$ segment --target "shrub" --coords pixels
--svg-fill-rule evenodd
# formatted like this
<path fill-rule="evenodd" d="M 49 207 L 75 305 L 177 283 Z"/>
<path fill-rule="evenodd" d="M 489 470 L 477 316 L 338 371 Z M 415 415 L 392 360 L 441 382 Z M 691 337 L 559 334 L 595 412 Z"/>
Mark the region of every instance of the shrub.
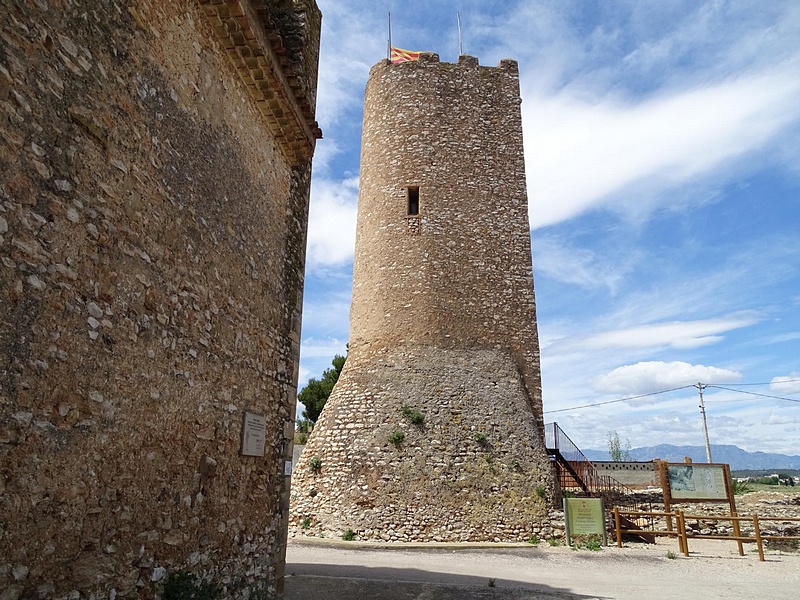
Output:
<path fill-rule="evenodd" d="M 421 425 L 424 421 L 424 415 L 418 410 L 414 408 L 409 405 L 404 404 L 401 409 L 403 416 L 407 419 L 409 423 L 416 425 Z"/>
<path fill-rule="evenodd" d="M 312 456 L 308 461 L 308 466 L 311 471 L 316 472 L 320 472 L 322 465 L 322 459 L 318 456 Z"/>
<path fill-rule="evenodd" d="M 403 431 L 399 430 L 395 430 L 388 436 L 388 441 L 396 447 L 400 445 L 405 440 L 405 435 Z"/>
<path fill-rule="evenodd" d="M 348 529 L 343 533 L 342 538 L 342 540 L 347 541 L 353 541 L 355 538 L 355 533 L 352 529 Z"/>
<path fill-rule="evenodd" d="M 747 493 L 753 491 L 751 486 L 750 486 L 749 482 L 743 481 L 732 480 L 731 484 L 734 495 L 739 495 Z"/>

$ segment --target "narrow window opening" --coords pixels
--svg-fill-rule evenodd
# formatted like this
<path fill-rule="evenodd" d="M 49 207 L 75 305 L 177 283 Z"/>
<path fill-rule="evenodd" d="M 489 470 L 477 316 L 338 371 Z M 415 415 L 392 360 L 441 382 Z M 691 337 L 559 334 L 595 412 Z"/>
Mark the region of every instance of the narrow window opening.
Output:
<path fill-rule="evenodd" d="M 419 187 L 415 186 L 415 187 L 407 187 L 408 207 L 408 215 L 419 215 Z"/>

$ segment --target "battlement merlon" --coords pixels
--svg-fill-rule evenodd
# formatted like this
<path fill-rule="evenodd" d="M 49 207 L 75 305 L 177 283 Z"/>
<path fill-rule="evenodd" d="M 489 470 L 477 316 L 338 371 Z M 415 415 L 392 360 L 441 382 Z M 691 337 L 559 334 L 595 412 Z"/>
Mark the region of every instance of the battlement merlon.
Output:
<path fill-rule="evenodd" d="M 480 66 L 478 58 L 473 56 L 464 54 L 459 55 L 457 63 L 444 63 L 440 61 L 439 54 L 434 52 L 421 52 L 418 60 L 399 63 L 393 63 L 387 59 L 383 59 L 374 65 L 370 71 L 370 77 L 378 70 L 386 68 L 400 68 L 404 69 L 415 68 L 429 68 L 432 66 L 477 69 L 503 72 L 515 78 L 519 78 L 519 66 L 516 60 L 508 58 L 504 58 L 500 60 L 497 67 Z"/>

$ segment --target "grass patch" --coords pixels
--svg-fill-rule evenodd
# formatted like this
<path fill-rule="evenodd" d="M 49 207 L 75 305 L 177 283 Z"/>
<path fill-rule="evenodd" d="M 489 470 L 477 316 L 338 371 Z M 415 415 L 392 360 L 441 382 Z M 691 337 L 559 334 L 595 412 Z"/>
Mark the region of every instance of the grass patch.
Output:
<path fill-rule="evenodd" d="M 405 439 L 405 435 L 403 431 L 399 430 L 394 430 L 388 437 L 388 441 L 396 447 L 399 447 Z"/>
<path fill-rule="evenodd" d="M 666 555 L 666 558 L 673 560 L 677 558 L 677 554 L 676 553 L 672 551 L 668 551 Z"/>
<path fill-rule="evenodd" d="M 347 541 L 353 541 L 355 538 L 355 533 L 352 529 L 348 529 L 343 533 L 342 538 L 342 540 Z"/>
<path fill-rule="evenodd" d="M 573 550 L 587 550 L 596 552 L 602 550 L 602 538 L 598 535 L 593 534 L 589 535 L 581 535 L 573 537 L 572 546 Z"/>
<path fill-rule="evenodd" d="M 541 540 L 535 535 L 534 535 L 528 539 L 526 543 L 533 545 L 537 545 L 539 544 Z"/>
<path fill-rule="evenodd" d="M 301 529 L 305 530 L 309 529 L 311 525 L 311 521 L 310 517 L 304 517 L 301 522 Z"/>

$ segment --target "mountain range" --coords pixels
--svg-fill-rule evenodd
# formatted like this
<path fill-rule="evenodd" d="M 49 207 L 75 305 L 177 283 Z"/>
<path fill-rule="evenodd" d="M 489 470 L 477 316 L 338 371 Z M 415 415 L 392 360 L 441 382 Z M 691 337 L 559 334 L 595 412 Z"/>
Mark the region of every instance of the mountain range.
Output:
<path fill-rule="evenodd" d="M 715 445 L 711 444 L 712 459 L 714 463 L 728 463 L 732 470 L 761 470 L 800 469 L 800 456 L 760 452 L 748 452 L 734 445 Z M 684 457 L 691 457 L 693 462 L 703 463 L 707 462 L 705 446 L 678 446 L 667 444 L 661 444 L 656 446 L 635 448 L 628 451 L 633 461 L 647 461 L 657 458 L 671 462 L 683 462 Z M 609 452 L 604 450 L 597 450 L 587 449 L 582 452 L 591 461 L 606 461 L 611 460 Z"/>

